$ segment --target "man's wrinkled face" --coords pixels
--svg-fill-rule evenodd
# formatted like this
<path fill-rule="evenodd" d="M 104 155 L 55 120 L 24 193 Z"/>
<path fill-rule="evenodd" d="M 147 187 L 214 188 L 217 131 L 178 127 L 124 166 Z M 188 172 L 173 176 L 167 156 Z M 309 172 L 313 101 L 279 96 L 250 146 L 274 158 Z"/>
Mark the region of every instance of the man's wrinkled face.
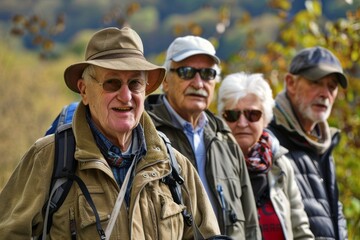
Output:
<path fill-rule="evenodd" d="M 300 77 L 290 83 L 291 84 L 287 83 L 288 91 L 291 96 L 293 106 L 298 116 L 302 122 L 308 122 L 314 124 L 322 121 L 326 121 L 329 116 L 338 92 L 338 82 L 335 74 L 330 74 L 316 81 L 313 81 Z"/>
<path fill-rule="evenodd" d="M 203 111 L 208 108 L 212 100 L 214 92 L 216 81 L 215 79 L 211 80 L 205 80 L 200 76 L 200 72 L 196 72 L 193 78 L 183 80 L 175 70 L 181 67 L 191 67 L 197 69 L 214 68 L 215 64 L 214 59 L 206 55 L 195 55 L 178 62 L 172 62 L 171 68 L 175 71 L 169 71 L 163 83 L 163 89 L 169 102 L 176 112 L 185 119 L 187 120 L 193 116 L 198 115 Z"/>
<path fill-rule="evenodd" d="M 145 72 L 139 71 L 119 71 L 96 67 L 95 70 L 95 76 L 91 76 L 92 79 L 81 79 L 78 81 L 78 85 L 84 104 L 89 106 L 92 118 L 97 126 L 109 139 L 116 138 L 116 136 L 130 134 L 132 130 L 136 127 L 144 110 L 144 106 L 146 82 L 146 76 Z"/>

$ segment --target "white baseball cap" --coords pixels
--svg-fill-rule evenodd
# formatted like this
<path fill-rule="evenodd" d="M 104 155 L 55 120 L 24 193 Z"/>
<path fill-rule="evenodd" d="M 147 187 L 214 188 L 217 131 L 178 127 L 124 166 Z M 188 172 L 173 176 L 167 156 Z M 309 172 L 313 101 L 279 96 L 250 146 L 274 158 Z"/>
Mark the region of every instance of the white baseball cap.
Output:
<path fill-rule="evenodd" d="M 191 56 L 200 54 L 204 54 L 212 57 L 217 64 L 220 64 L 220 59 L 215 55 L 216 53 L 215 49 L 211 42 L 201 37 L 197 36 L 186 36 L 182 37 L 177 37 L 170 45 L 167 51 L 166 61 L 171 60 L 177 62 L 181 61 Z"/>

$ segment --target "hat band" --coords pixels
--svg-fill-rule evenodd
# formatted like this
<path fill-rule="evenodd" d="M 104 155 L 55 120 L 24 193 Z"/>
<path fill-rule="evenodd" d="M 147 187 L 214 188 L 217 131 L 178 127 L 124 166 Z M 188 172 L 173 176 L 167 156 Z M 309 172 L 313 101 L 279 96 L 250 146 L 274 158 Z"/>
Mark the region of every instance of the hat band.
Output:
<path fill-rule="evenodd" d="M 141 52 L 137 51 L 132 51 L 130 50 L 123 53 L 118 53 L 120 52 L 114 53 L 104 54 L 104 52 L 92 55 L 86 60 L 104 59 L 124 58 L 134 57 L 138 58 L 145 59 L 144 55 Z"/>
<path fill-rule="evenodd" d="M 142 54 L 134 53 L 116 53 L 114 54 L 110 54 L 104 55 L 97 57 L 87 59 L 89 60 L 93 60 L 108 59 L 125 58 L 133 57 L 142 59 L 146 59 L 145 58 Z"/>

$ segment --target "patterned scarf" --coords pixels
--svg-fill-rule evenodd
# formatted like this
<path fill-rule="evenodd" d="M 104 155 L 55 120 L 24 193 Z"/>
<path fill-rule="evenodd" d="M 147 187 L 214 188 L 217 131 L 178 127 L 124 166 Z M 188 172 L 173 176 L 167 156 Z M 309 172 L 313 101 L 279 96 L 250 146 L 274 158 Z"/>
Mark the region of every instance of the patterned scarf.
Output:
<path fill-rule="evenodd" d="M 272 139 L 268 132 L 264 131 L 263 132 L 258 142 L 254 145 L 246 158 L 246 162 L 249 172 L 258 173 L 267 173 L 270 168 L 272 164 Z"/>

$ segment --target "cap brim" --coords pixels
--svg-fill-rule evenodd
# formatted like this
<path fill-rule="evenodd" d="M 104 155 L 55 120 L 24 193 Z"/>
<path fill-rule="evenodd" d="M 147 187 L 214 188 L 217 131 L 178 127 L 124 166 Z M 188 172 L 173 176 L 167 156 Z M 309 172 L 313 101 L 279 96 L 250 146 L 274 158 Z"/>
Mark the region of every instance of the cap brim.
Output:
<path fill-rule="evenodd" d="M 71 65 L 65 70 L 64 75 L 65 82 L 68 87 L 73 91 L 79 93 L 79 90 L 77 86 L 77 81 L 82 78 L 83 71 L 89 64 L 93 65 L 108 69 L 116 70 L 131 71 L 148 71 L 148 85 L 147 83 L 145 94 L 148 95 L 157 89 L 161 84 L 165 76 L 166 71 L 164 67 L 157 66 L 145 60 L 138 58 L 124 58 L 122 59 L 90 60 L 81 62 Z"/>
<path fill-rule="evenodd" d="M 210 54 L 207 52 L 199 50 L 191 50 L 183 53 L 177 54 L 178 55 L 172 57 L 171 60 L 178 62 L 183 60 L 191 56 L 196 55 L 202 54 L 207 55 L 214 59 L 214 61 L 218 64 L 220 64 L 220 60 L 217 56 Z"/>
<path fill-rule="evenodd" d="M 345 89 L 347 88 L 348 83 L 347 79 L 344 74 L 337 69 L 334 68 L 330 66 L 322 66 L 320 67 L 311 68 L 300 72 L 299 75 L 300 75 L 312 81 L 315 81 L 320 79 L 328 75 L 333 73 L 337 75 L 337 78 L 340 85 Z"/>

